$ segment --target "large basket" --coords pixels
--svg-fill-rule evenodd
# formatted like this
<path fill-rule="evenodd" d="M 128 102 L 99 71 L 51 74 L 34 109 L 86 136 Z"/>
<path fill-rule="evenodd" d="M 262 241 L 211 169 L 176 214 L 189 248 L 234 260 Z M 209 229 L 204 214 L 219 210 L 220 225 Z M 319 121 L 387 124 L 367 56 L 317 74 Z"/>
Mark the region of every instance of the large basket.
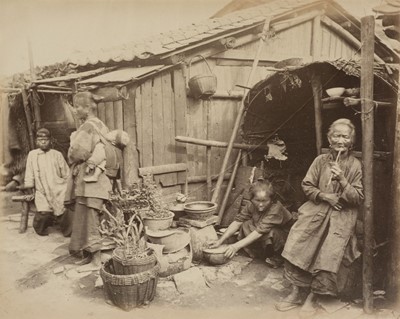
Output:
<path fill-rule="evenodd" d="M 147 254 L 138 258 L 137 256 L 133 256 L 133 258 L 129 259 L 124 258 L 123 251 L 123 247 L 118 247 L 113 251 L 112 258 L 113 265 L 116 275 L 128 275 L 140 273 L 147 270 L 151 269 L 155 266 L 157 261 L 155 253 L 152 249 L 146 250 Z"/>
<path fill-rule="evenodd" d="M 100 270 L 100 275 L 103 281 L 105 297 L 115 305 L 126 311 L 128 311 L 134 308 L 148 303 L 153 300 L 156 293 L 156 288 L 158 280 L 158 275 L 160 268 L 159 263 L 151 269 L 137 274 L 127 275 L 117 275 L 113 274 L 113 268 L 109 259 Z"/>
<path fill-rule="evenodd" d="M 189 79 L 188 84 L 190 91 L 191 95 L 196 99 L 207 99 L 214 95 L 216 91 L 217 85 L 217 80 L 216 76 L 212 73 L 211 69 L 206 59 L 202 55 L 196 56 L 202 58 L 205 62 L 208 68 L 209 72 L 208 74 L 201 74 L 191 77 L 190 76 L 190 72 L 192 60 L 190 61 L 189 66 Z"/>

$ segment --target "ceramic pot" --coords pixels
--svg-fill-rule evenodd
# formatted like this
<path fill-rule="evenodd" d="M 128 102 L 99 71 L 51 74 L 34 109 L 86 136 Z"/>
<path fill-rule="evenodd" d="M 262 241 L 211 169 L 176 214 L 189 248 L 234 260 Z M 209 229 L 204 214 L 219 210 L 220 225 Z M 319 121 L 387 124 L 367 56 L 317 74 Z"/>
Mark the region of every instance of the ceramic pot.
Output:
<path fill-rule="evenodd" d="M 143 224 L 150 230 L 154 230 L 154 231 L 167 229 L 171 227 L 174 215 L 174 213 L 172 212 L 167 212 L 169 213 L 167 217 L 161 218 L 150 217 L 149 215 L 145 215 L 143 219 Z"/>

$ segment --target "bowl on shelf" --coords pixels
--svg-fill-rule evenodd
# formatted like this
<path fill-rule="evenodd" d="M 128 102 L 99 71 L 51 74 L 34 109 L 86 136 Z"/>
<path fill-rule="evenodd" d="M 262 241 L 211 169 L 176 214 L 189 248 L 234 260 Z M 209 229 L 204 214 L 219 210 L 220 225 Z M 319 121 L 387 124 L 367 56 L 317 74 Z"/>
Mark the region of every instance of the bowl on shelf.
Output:
<path fill-rule="evenodd" d="M 327 89 L 326 92 L 330 97 L 338 97 L 342 96 L 345 91 L 345 88 L 343 87 L 332 87 L 334 88 Z"/>
<path fill-rule="evenodd" d="M 209 201 L 193 201 L 195 202 L 186 203 L 184 206 L 184 210 L 189 218 L 199 220 L 204 220 L 212 216 L 217 208 L 217 204 Z"/>
<path fill-rule="evenodd" d="M 229 258 L 224 255 L 225 251 L 226 251 L 227 245 L 223 245 L 217 248 L 209 248 L 203 249 L 203 257 L 205 261 L 212 265 L 221 265 L 226 263 L 229 259 Z"/>

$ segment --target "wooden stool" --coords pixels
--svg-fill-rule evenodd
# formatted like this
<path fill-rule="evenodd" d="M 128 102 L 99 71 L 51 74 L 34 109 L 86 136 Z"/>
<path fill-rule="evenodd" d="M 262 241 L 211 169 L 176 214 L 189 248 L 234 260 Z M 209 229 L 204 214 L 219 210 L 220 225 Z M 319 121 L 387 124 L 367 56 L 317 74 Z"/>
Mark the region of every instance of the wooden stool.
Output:
<path fill-rule="evenodd" d="M 11 198 L 13 202 L 21 202 L 22 206 L 20 223 L 19 232 L 19 233 L 23 233 L 26 232 L 28 224 L 29 210 L 29 203 L 34 199 L 30 193 L 31 193 L 33 188 L 29 187 L 19 186 L 20 187 L 16 187 L 24 194 L 22 195 L 16 195 Z"/>

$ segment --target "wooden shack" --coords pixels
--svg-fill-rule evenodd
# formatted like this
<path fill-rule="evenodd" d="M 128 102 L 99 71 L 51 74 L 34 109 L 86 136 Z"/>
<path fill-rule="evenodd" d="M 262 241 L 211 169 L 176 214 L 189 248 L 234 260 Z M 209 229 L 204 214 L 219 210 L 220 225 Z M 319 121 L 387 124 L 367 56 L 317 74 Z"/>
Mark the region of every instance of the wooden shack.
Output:
<path fill-rule="evenodd" d="M 128 185 L 139 179 L 138 168 L 168 164 L 188 163 L 189 195 L 192 199 L 210 199 L 210 186 L 205 183 L 219 174 L 225 153 L 225 148 L 178 142 L 176 136 L 225 142 L 229 140 L 245 90 L 251 89 L 246 99 L 247 113 L 237 142 L 264 145 L 272 133 L 276 133 L 287 142 L 289 161 L 283 166 L 290 173 L 289 181 L 297 191 L 294 202 L 305 200 L 299 192 L 299 183 L 312 159 L 327 146 L 323 135 L 332 120 L 339 117 L 354 118 L 360 135 L 360 122 L 355 112 L 339 103 L 326 100 L 322 108 L 322 121 L 316 122 L 314 110 L 315 92 L 310 84 L 312 74 L 319 76 L 321 99 L 325 89 L 334 86 L 359 87 L 359 75 L 349 73 L 350 61 L 359 61 L 361 46 L 360 21 L 352 16 L 334 1 L 310 0 L 278 0 L 223 15 L 223 10 L 217 17 L 137 42 L 99 52 L 89 52 L 72 58 L 68 63 L 74 72 L 55 78 L 46 78 L 34 81 L 30 88 L 30 98 L 36 127 L 47 126 L 58 132 L 57 137 L 65 150 L 68 145 L 68 137 L 72 128 L 68 108 L 74 94 L 80 90 L 90 90 L 105 97 L 105 101 L 99 104 L 98 116 L 111 129 L 122 129 L 129 133 L 131 141 L 124 152 L 123 183 Z M 390 215 L 387 187 L 391 177 L 395 119 L 393 108 L 379 109 L 376 140 L 376 170 L 377 182 L 375 196 L 378 202 L 375 213 L 377 221 Z M 377 99 L 392 99 L 397 96 L 397 85 L 393 79 L 397 77 L 399 56 L 383 36 L 375 36 L 375 60 L 378 70 L 375 90 Z M 207 99 L 195 99 L 188 88 L 188 80 L 194 76 L 212 74 L 218 79 L 215 95 Z M 166 195 L 182 191 L 183 180 L 178 172 L 169 172 L 156 176 Z M 379 243 L 386 240 L 385 234 L 390 218 L 377 226 Z M 263 42 L 252 82 L 248 80 L 261 38 Z M 261 162 L 256 152 L 249 152 L 248 160 L 251 165 L 257 165 Z M 302 84 L 297 87 L 282 86 L 282 81 L 296 80 L 296 75 Z M 225 174 L 232 170 L 235 154 L 231 155 Z M 282 168 L 279 164 L 270 163 L 272 169 L 278 170 Z M 357 143 L 355 151 L 362 151 Z M 302 112 L 297 108 L 304 105 Z"/>
<path fill-rule="evenodd" d="M 40 91 L 45 101 L 52 101 L 52 95 L 61 96 L 64 91 L 50 86 L 69 87 L 68 95 L 79 89 L 88 88 L 100 94 L 114 94 L 108 101 L 99 105 L 99 116 L 111 128 L 122 128 L 132 136 L 132 142 L 125 151 L 124 182 L 128 184 L 138 179 L 137 168 L 166 164 L 184 162 L 188 164 L 190 181 L 190 194 L 197 199 L 205 199 L 207 195 L 205 184 L 206 174 L 218 175 L 225 152 L 225 148 L 212 148 L 207 167 L 206 147 L 175 142 L 177 135 L 225 142 L 229 140 L 242 96 L 255 54 L 255 49 L 266 20 L 269 24 L 268 33 L 263 35 L 265 42 L 251 86 L 274 72 L 273 64 L 282 60 L 296 58 L 303 63 L 324 59 L 358 59 L 360 53 L 359 22 L 334 2 L 303 0 L 282 2 L 276 1 L 256 7 L 234 12 L 222 17 L 212 19 L 130 45 L 100 52 L 91 52 L 74 58 L 69 61 L 78 73 L 59 78 L 47 78 L 34 82 L 32 91 Z M 187 84 L 189 77 L 211 72 L 217 76 L 217 90 L 210 100 L 193 99 L 188 91 Z M 57 113 L 54 108 L 60 104 L 52 103 L 40 105 L 40 112 L 36 112 L 36 123 L 61 127 L 65 131 L 65 120 L 59 119 L 45 120 Z M 376 38 L 376 60 L 382 64 L 384 60 L 396 62 L 398 57 L 381 39 Z M 163 187 L 172 187 L 174 192 L 179 189 L 176 173 L 169 173 L 159 177 Z M 126 94 L 110 93 L 112 89 Z"/>

